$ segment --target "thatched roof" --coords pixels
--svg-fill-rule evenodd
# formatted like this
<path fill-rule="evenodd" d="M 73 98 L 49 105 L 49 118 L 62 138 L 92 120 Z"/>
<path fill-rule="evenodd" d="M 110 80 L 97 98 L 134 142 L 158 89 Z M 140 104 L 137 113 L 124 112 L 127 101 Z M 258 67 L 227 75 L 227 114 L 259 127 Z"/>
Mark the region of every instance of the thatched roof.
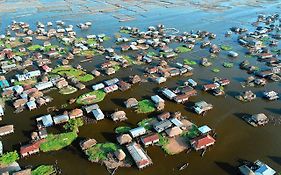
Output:
<path fill-rule="evenodd" d="M 128 108 L 134 106 L 135 106 L 139 103 L 138 102 L 135 98 L 130 98 L 124 102 L 126 107 Z"/>
<path fill-rule="evenodd" d="M 95 139 L 86 139 L 88 140 L 81 141 L 80 144 L 81 149 L 84 150 L 88 149 L 95 145 L 97 142 Z"/>
<path fill-rule="evenodd" d="M 128 134 L 122 134 L 121 136 L 117 137 L 117 142 L 118 140 L 119 144 L 122 144 L 120 145 L 125 144 L 131 142 L 132 140 L 131 136 Z"/>
<path fill-rule="evenodd" d="M 122 120 L 126 120 L 127 119 L 125 111 L 116 111 L 118 112 L 113 112 L 115 113 L 111 114 L 111 117 L 113 121 Z"/>
<path fill-rule="evenodd" d="M 125 159 L 126 157 L 126 155 L 122 149 L 119 149 L 115 151 L 114 154 L 119 161 L 121 161 Z"/>

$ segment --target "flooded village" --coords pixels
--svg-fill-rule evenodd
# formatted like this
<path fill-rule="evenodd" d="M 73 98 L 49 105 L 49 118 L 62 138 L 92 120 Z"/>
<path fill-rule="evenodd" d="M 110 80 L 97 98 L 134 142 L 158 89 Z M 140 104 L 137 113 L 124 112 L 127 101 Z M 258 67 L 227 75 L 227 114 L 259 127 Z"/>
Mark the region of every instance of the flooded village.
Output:
<path fill-rule="evenodd" d="M 51 174 L 180 174 L 258 174 L 275 175 L 281 172 L 280 134 L 281 114 L 280 96 L 281 66 L 281 29 L 280 2 L 224 1 L 201 2 L 180 0 L 155 2 L 151 1 L 138 2 L 134 1 L 55 1 L 51 4 L 42 0 L 29 1 L 25 3 L 5 1 L 0 6 L 1 25 L 0 40 L 0 86 L 1 90 L 0 111 L 0 174 L 46 175 Z"/>

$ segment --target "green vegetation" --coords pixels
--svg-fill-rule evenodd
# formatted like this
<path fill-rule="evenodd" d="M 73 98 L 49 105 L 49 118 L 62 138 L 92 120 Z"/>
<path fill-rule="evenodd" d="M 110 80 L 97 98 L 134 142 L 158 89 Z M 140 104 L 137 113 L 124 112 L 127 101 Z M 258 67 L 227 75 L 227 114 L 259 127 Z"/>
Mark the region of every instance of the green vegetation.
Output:
<path fill-rule="evenodd" d="M 132 127 L 126 126 L 120 126 L 116 128 L 115 131 L 116 134 L 121 134 L 128 133 L 131 128 Z"/>
<path fill-rule="evenodd" d="M 142 121 L 138 122 L 138 124 L 136 125 L 141 126 L 148 130 L 151 129 L 152 129 L 152 127 L 151 123 L 157 119 L 154 118 L 148 118 L 144 119 Z"/>
<path fill-rule="evenodd" d="M 200 134 L 197 126 L 196 125 L 192 125 L 192 128 L 188 130 L 188 131 L 183 133 L 181 136 L 186 137 L 189 139 L 192 139 L 198 136 L 200 135 L 198 134 Z"/>
<path fill-rule="evenodd" d="M 169 155 L 173 155 L 166 147 L 166 145 L 170 144 L 169 143 L 169 139 L 166 137 L 161 135 L 161 134 L 157 134 L 159 135 L 159 142 L 158 142 L 161 147 L 165 152 L 166 153 Z"/>
<path fill-rule="evenodd" d="M 232 50 L 232 47 L 227 45 L 222 45 L 221 48 L 223 50 L 228 51 Z"/>
<path fill-rule="evenodd" d="M 14 85 L 19 85 L 24 86 L 29 85 L 33 85 L 37 83 L 37 79 L 35 78 L 31 78 L 33 79 L 30 79 L 22 81 L 16 81 L 15 80 Z"/>
<path fill-rule="evenodd" d="M 42 150 L 44 152 L 54 151 L 59 150 L 71 144 L 77 137 L 78 136 L 76 132 L 66 132 L 68 133 L 64 133 L 53 135 L 54 134 L 49 134 L 46 139 L 46 142 L 42 143 L 40 146 L 40 150 Z"/>
<path fill-rule="evenodd" d="M 56 49 L 60 46 L 56 45 L 52 45 L 48 46 L 45 46 L 44 48 L 44 52 L 48 52 L 52 50 L 50 49 Z"/>
<path fill-rule="evenodd" d="M 211 70 L 215 73 L 221 72 L 220 71 L 220 69 L 216 68 L 215 68 Z"/>
<path fill-rule="evenodd" d="M 131 32 L 129 31 L 124 29 L 119 31 L 121 33 L 129 34 Z"/>
<path fill-rule="evenodd" d="M 107 41 L 111 39 L 109 36 L 106 36 L 102 38 L 104 41 Z"/>
<path fill-rule="evenodd" d="M 87 82 L 92 80 L 93 78 L 94 80 L 94 76 L 90 74 L 85 74 L 87 73 L 82 70 L 79 70 L 71 67 L 69 66 L 60 66 L 52 70 L 52 73 L 61 75 L 62 76 L 72 76 L 76 78 L 80 81 L 83 82 Z"/>
<path fill-rule="evenodd" d="M 121 66 L 117 64 L 113 65 L 112 67 L 116 72 L 121 69 Z"/>
<path fill-rule="evenodd" d="M 8 152 L 3 154 L 2 156 L 1 154 L 0 161 L 0 165 L 8 165 L 18 160 L 19 160 L 19 156 L 17 152 L 18 151 L 11 151 L 13 152 Z"/>
<path fill-rule="evenodd" d="M 130 65 L 135 64 L 135 62 L 130 56 L 124 55 L 123 58 L 128 61 L 129 66 Z"/>
<path fill-rule="evenodd" d="M 96 52 L 95 50 L 84 50 L 80 52 L 80 56 L 94 56 Z"/>
<path fill-rule="evenodd" d="M 12 48 L 11 45 L 12 44 L 5 44 L 5 46 L 4 44 L 5 48 Z"/>
<path fill-rule="evenodd" d="M 79 132 L 79 129 L 78 129 L 81 125 L 82 127 L 84 123 L 82 119 L 83 118 L 77 118 L 73 119 L 70 119 L 64 126 L 63 125 L 64 129 L 75 132 L 77 132 L 75 133 Z"/>
<path fill-rule="evenodd" d="M 32 173 L 30 174 L 35 175 L 51 175 L 56 173 L 54 172 L 56 172 L 54 167 L 51 165 L 42 165 L 36 168 L 37 169 L 32 170 Z"/>
<path fill-rule="evenodd" d="M 195 61 L 187 59 L 184 59 L 183 63 L 184 61 L 184 64 L 191 65 L 196 65 L 197 63 Z"/>
<path fill-rule="evenodd" d="M 96 90 L 98 91 L 93 91 L 82 95 L 78 97 L 78 99 L 76 101 L 77 104 L 80 104 L 85 105 L 90 104 L 97 103 L 103 100 L 106 95 L 106 93 L 102 90 Z"/>
<path fill-rule="evenodd" d="M 89 45 L 93 45 L 97 43 L 97 40 L 93 38 L 89 39 L 87 41 L 88 46 Z"/>
<path fill-rule="evenodd" d="M 184 46 L 180 46 L 175 49 L 177 50 L 181 53 L 186 53 L 192 50 L 193 49 L 190 49 Z"/>
<path fill-rule="evenodd" d="M 149 57 L 153 57 L 157 56 L 157 53 L 151 51 L 147 53 L 148 58 Z"/>
<path fill-rule="evenodd" d="M 235 65 L 233 63 L 229 62 L 225 62 L 224 61 L 223 66 L 227 68 L 231 68 Z"/>
<path fill-rule="evenodd" d="M 101 143 L 97 144 L 87 150 L 86 151 L 86 155 L 88 156 L 88 160 L 92 162 L 96 162 L 106 160 L 107 158 L 107 154 L 116 151 L 118 149 L 118 145 L 113 143 Z"/>
<path fill-rule="evenodd" d="M 27 49 L 30 51 L 34 51 L 39 50 L 43 47 L 39 45 L 31 45 L 33 46 L 29 46 Z"/>
<path fill-rule="evenodd" d="M 16 57 L 17 56 L 22 56 L 20 57 L 28 55 L 28 52 L 15 52 Z"/>
<path fill-rule="evenodd" d="M 135 111 L 138 113 L 149 113 L 155 111 L 155 106 L 153 102 L 149 100 L 145 99 L 147 100 L 143 100 L 138 103 L 138 109 Z"/>
<path fill-rule="evenodd" d="M 68 87 L 64 87 L 59 90 L 59 93 L 62 94 L 63 94 L 65 95 L 74 93 L 78 90 L 76 88 L 71 86 L 66 86 Z"/>

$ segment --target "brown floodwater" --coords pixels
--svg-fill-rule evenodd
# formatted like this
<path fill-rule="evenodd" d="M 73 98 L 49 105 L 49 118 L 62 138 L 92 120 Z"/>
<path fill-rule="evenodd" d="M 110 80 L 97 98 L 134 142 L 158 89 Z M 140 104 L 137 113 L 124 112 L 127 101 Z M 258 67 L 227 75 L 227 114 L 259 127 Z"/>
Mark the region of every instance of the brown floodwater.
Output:
<path fill-rule="evenodd" d="M 239 63 L 245 59 L 249 60 L 251 64 L 264 68 L 264 64 L 257 62 L 255 58 L 244 58 L 245 49 L 237 44 L 235 35 L 229 38 L 224 38 L 224 32 L 233 26 L 242 26 L 251 28 L 250 24 L 260 12 L 266 14 L 280 12 L 280 2 L 275 2 L 262 4 L 262 7 L 256 6 L 234 6 L 224 11 L 203 11 L 199 9 L 183 7 L 167 8 L 152 8 L 148 11 L 140 13 L 136 20 L 124 23 L 120 23 L 108 13 L 96 15 L 90 14 L 72 17 L 63 14 L 59 14 L 55 17 L 48 19 L 43 12 L 35 16 L 17 17 L 17 19 L 34 24 L 38 20 L 43 21 L 63 19 L 69 24 L 75 24 L 89 20 L 93 21 L 93 27 L 89 30 L 77 33 L 83 36 L 93 33 L 105 33 L 111 36 L 116 32 L 121 25 L 135 26 L 144 29 L 150 25 L 155 25 L 162 23 L 168 27 L 176 27 L 180 32 L 200 29 L 215 32 L 218 37 L 213 43 L 220 44 L 225 43 L 232 46 L 240 55 L 237 59 L 229 59 L 223 51 L 217 58 L 211 59 L 213 66 L 206 68 L 195 64 L 193 79 L 202 84 L 210 82 L 214 76 L 227 78 L 231 80 L 231 84 L 225 88 L 226 97 L 216 97 L 198 89 L 199 94 L 184 105 L 166 100 L 165 111 L 179 111 L 198 126 L 207 124 L 217 132 L 217 143 L 207 151 L 204 157 L 201 157 L 199 152 L 194 151 L 188 154 L 184 152 L 173 156 L 166 155 L 159 147 L 153 146 L 147 148 L 148 155 L 152 158 L 153 165 L 140 171 L 134 166 L 130 168 L 119 168 L 116 174 L 120 175 L 129 174 L 152 174 L 156 175 L 165 174 L 184 174 L 201 175 L 210 174 L 214 175 L 237 174 L 238 159 L 254 160 L 259 159 L 267 163 L 277 171 L 281 172 L 281 131 L 280 126 L 271 124 L 260 128 L 253 128 L 239 118 L 245 114 L 253 114 L 262 112 L 270 116 L 281 118 L 281 105 L 280 100 L 271 102 L 261 99 L 263 90 L 273 90 L 281 93 L 281 83 L 271 82 L 264 87 L 252 87 L 242 88 L 240 82 L 244 80 L 249 76 L 246 72 L 239 69 Z M 68 175 L 108 174 L 104 166 L 89 162 L 86 157 L 79 148 L 79 141 L 84 138 L 94 138 L 99 142 L 115 142 L 114 128 L 123 125 L 134 127 L 137 122 L 147 117 L 153 117 L 158 113 L 144 114 L 136 114 L 133 110 L 124 108 L 123 101 L 131 97 L 139 99 L 146 98 L 158 93 L 157 90 L 162 87 L 175 88 L 188 78 L 183 76 L 169 79 L 166 83 L 160 85 L 150 82 L 137 85 L 125 92 L 117 91 L 106 96 L 105 100 L 98 104 L 105 113 L 110 113 L 116 109 L 123 110 L 127 113 L 128 120 L 117 124 L 108 118 L 95 124 L 89 124 L 80 128 L 79 137 L 72 145 L 60 151 L 38 154 L 19 160 L 20 165 L 24 167 L 29 165 L 36 166 L 43 164 L 53 164 L 57 161 L 59 166 L 62 170 L 63 174 Z M 19 149 L 20 145 L 29 141 L 31 132 L 36 128 L 35 118 L 47 113 L 47 105 L 31 112 L 27 111 L 14 115 L 12 105 L 7 103 L 4 117 L 0 124 L 15 124 L 15 133 L 1 138 L 5 151 Z M 121 70 L 114 75 L 98 77 L 87 84 L 87 89 L 68 95 L 59 95 L 56 89 L 47 94 L 55 99 L 49 106 L 55 106 L 59 107 L 69 99 L 89 91 L 92 84 L 115 77 L 126 79 L 129 75 L 142 74 L 146 65 L 133 66 L 133 71 L 129 68 Z M 207 113 L 205 117 L 194 114 L 189 108 L 193 103 L 202 100 L 204 100 L 214 105 L 214 109 Z M 197 45 L 192 52 L 180 55 L 176 60 L 171 60 L 170 65 L 185 58 L 197 61 L 204 56 L 209 57 L 208 49 L 201 49 Z M 235 99 L 234 96 L 249 89 L 257 93 L 258 98 L 250 103 L 243 103 Z M 103 61 L 103 57 L 96 57 L 93 62 L 81 63 L 82 67 L 91 71 Z M 12 14 L 2 14 L 2 28 L 14 19 Z M 221 67 L 224 61 L 231 61 L 235 64 L 231 69 Z M 189 167 L 182 171 L 178 171 L 179 166 L 189 161 Z M 59 127 L 47 129 L 51 132 L 58 132 L 63 130 Z M 222 71 L 215 73 L 210 70 L 216 66 Z M 75 60 L 70 64 L 77 65 L 80 60 Z M 74 104 L 68 106 L 67 109 L 78 107 Z M 105 46 L 111 46 L 112 42 L 106 42 Z"/>

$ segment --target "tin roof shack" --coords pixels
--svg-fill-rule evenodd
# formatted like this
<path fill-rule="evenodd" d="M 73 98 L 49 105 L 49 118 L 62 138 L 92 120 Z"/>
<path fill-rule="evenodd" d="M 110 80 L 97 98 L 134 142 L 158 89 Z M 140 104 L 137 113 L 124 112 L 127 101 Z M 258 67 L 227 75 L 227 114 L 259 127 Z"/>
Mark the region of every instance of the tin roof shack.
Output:
<path fill-rule="evenodd" d="M 128 77 L 130 78 L 130 83 L 135 84 L 141 82 L 141 79 L 139 75 L 136 75 Z"/>
<path fill-rule="evenodd" d="M 247 122 L 251 125 L 255 127 L 259 126 L 263 126 L 267 124 L 269 122 L 269 118 L 263 113 L 258 113 L 260 114 L 255 114 L 249 117 L 245 117 L 246 122 Z"/>
<path fill-rule="evenodd" d="M 213 84 L 209 84 L 203 85 L 203 90 L 206 91 L 213 90 L 219 88 L 220 85 L 217 83 L 211 83 Z"/>
<path fill-rule="evenodd" d="M 118 83 L 119 81 L 119 79 L 118 78 L 114 78 L 109 80 L 104 81 L 104 84 L 108 86 L 110 86 Z"/>
<path fill-rule="evenodd" d="M 188 102 L 188 100 L 190 96 L 189 94 L 179 94 L 181 95 L 177 95 L 174 99 L 175 102 L 178 103 L 185 103 L 187 100 Z"/>
<path fill-rule="evenodd" d="M 128 134 L 123 134 L 117 137 L 117 139 L 118 143 L 121 145 L 126 144 L 132 142 L 132 137 Z"/>
<path fill-rule="evenodd" d="M 134 138 L 135 138 L 145 134 L 146 133 L 146 129 L 144 127 L 140 126 L 141 127 L 134 128 L 129 131 L 129 132 L 133 139 Z"/>
<path fill-rule="evenodd" d="M 94 91 L 102 89 L 105 87 L 103 83 L 99 83 L 94 85 L 93 84 L 92 88 Z"/>
<path fill-rule="evenodd" d="M 92 111 L 93 116 L 94 114 L 95 119 L 99 121 L 100 120 L 104 119 L 104 117 L 105 117 L 103 112 L 102 112 L 100 108 L 98 108 L 93 110 Z"/>
<path fill-rule="evenodd" d="M 134 160 L 136 164 L 139 169 L 142 169 L 152 164 L 152 160 L 151 159 L 145 152 L 141 146 L 142 145 L 140 145 L 135 142 L 128 144 L 126 147 L 128 151 Z"/>
<path fill-rule="evenodd" d="M 205 125 L 202 126 L 198 128 L 199 132 L 203 135 L 205 135 L 209 134 L 212 130 L 209 126 Z"/>
<path fill-rule="evenodd" d="M 162 132 L 167 129 L 171 127 L 172 125 L 172 123 L 168 120 L 165 120 L 161 121 L 157 123 L 154 124 L 153 127 L 158 133 Z"/>
<path fill-rule="evenodd" d="M 166 88 L 162 90 L 162 94 L 166 97 L 171 100 L 173 100 L 177 95 L 169 89 L 167 88 Z"/>
<path fill-rule="evenodd" d="M 77 117 L 82 117 L 83 115 L 83 111 L 80 109 L 77 108 L 72 110 L 68 113 L 70 119 L 79 118 Z"/>
<path fill-rule="evenodd" d="M 258 160 L 253 163 L 249 164 L 245 164 L 239 167 L 239 171 L 240 171 L 242 175 L 276 175 L 276 171 L 274 170 L 266 164 Z"/>
<path fill-rule="evenodd" d="M 151 100 L 156 104 L 162 103 L 166 103 L 165 102 L 160 96 L 156 95 L 152 96 L 151 95 Z"/>
<path fill-rule="evenodd" d="M 79 144 L 82 150 L 86 150 L 90 148 L 96 144 L 98 142 L 94 139 L 87 139 L 82 141 L 79 143 Z"/>
<path fill-rule="evenodd" d="M 201 102 L 196 102 L 193 107 L 194 110 L 197 114 L 205 116 L 203 115 L 205 115 L 207 111 L 211 110 L 213 107 L 213 105 L 212 104 L 208 104 L 208 103 L 204 101 L 199 101 Z"/>
<path fill-rule="evenodd" d="M 56 125 L 58 124 L 65 123 L 69 120 L 69 116 L 64 114 L 62 115 L 55 116 L 54 115 L 53 120 Z"/>
<path fill-rule="evenodd" d="M 160 114 L 157 116 L 158 119 L 162 121 L 165 120 L 169 119 L 171 117 L 170 112 L 164 112 Z"/>
<path fill-rule="evenodd" d="M 118 86 L 115 84 L 108 86 L 104 88 L 104 90 L 106 93 L 110 93 L 115 91 L 118 90 Z"/>
<path fill-rule="evenodd" d="M 249 102 L 255 99 L 256 98 L 256 94 L 255 94 L 251 91 L 250 90 L 248 91 L 243 92 L 238 96 L 236 96 L 237 99 L 244 102 Z"/>
<path fill-rule="evenodd" d="M 139 106 L 138 105 L 138 101 L 134 98 L 129 98 L 129 99 L 124 102 L 124 103 L 126 107 L 127 108 L 131 108 Z"/>
<path fill-rule="evenodd" d="M 205 149 L 210 146 L 215 144 L 215 139 L 209 135 L 202 135 L 204 136 L 200 136 L 195 138 L 191 140 L 190 141 L 191 146 L 197 151 L 203 149 Z"/>
<path fill-rule="evenodd" d="M 156 133 L 151 133 L 153 134 L 146 135 L 142 137 L 141 136 L 141 141 L 145 147 L 146 146 L 152 145 L 159 142 L 159 138 L 160 139 L 158 134 Z"/>
<path fill-rule="evenodd" d="M 20 151 L 21 157 L 25 157 L 39 152 L 40 151 L 40 147 L 41 143 L 45 142 L 45 139 L 40 139 L 42 140 L 39 140 L 30 144 L 23 146 L 20 147 Z"/>
<path fill-rule="evenodd" d="M 185 82 L 184 83 L 185 86 L 189 86 L 196 87 L 198 83 L 192 79 L 189 79 Z"/>
<path fill-rule="evenodd" d="M 31 168 L 26 169 L 15 172 L 14 171 L 12 175 L 31 175 L 32 173 L 32 172 Z M 3 175 L 4 175 L 4 174 L 3 173 Z"/>
<path fill-rule="evenodd" d="M 121 91 L 125 91 L 131 88 L 131 84 L 121 80 L 121 82 L 120 80 L 117 84 L 119 88 Z"/>
<path fill-rule="evenodd" d="M 9 134 L 14 132 L 14 126 L 12 125 L 4 125 L 6 126 L 1 126 L 0 129 L 0 136 L 8 135 Z"/>
<path fill-rule="evenodd" d="M 37 126 L 39 129 L 43 127 L 49 127 L 53 125 L 53 120 L 51 115 L 49 114 L 36 118 L 37 124 Z"/>
<path fill-rule="evenodd" d="M 37 106 L 35 102 L 36 101 L 30 101 L 26 103 L 27 106 L 30 111 L 37 108 Z"/>
<path fill-rule="evenodd" d="M 266 90 L 264 93 L 263 91 L 264 98 L 268 99 L 269 100 L 275 100 L 279 99 L 278 93 L 274 91 L 269 91 L 267 92 Z"/>
<path fill-rule="evenodd" d="M 53 83 L 50 81 L 46 81 L 48 82 L 41 82 L 36 84 L 35 87 L 39 90 L 43 90 L 53 87 Z"/>
<path fill-rule="evenodd" d="M 112 118 L 112 120 L 116 122 L 117 121 L 124 121 L 128 119 L 126 116 L 126 115 L 125 111 L 119 111 L 112 113 L 110 117 Z"/>
<path fill-rule="evenodd" d="M 87 106 L 83 106 L 83 108 L 86 112 L 87 114 L 96 109 L 100 108 L 98 104 L 94 104 Z"/>

